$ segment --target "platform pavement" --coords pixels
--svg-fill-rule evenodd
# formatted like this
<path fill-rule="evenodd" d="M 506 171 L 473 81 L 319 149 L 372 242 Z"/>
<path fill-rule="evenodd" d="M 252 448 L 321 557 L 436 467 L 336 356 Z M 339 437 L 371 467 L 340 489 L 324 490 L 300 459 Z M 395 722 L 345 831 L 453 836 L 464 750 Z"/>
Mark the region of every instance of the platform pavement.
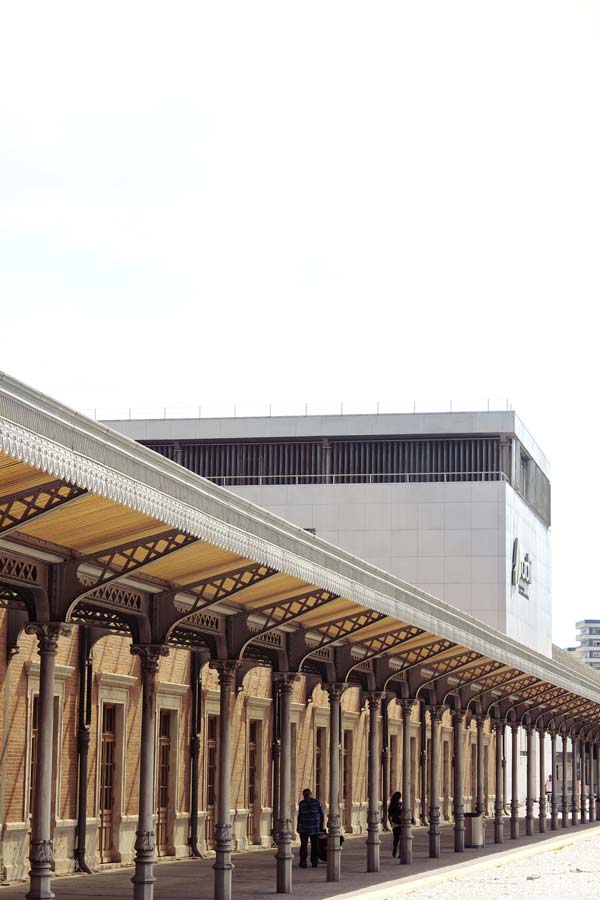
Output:
<path fill-rule="evenodd" d="M 565 842 L 600 828 L 599 822 L 513 840 L 508 839 L 500 845 L 490 843 L 482 850 L 467 850 L 462 854 L 454 854 L 452 824 L 441 827 L 441 857 L 437 860 L 429 860 L 427 828 L 414 828 L 413 854 L 415 859 L 411 866 L 403 866 L 391 856 L 392 840 L 390 833 L 382 833 L 381 868 L 380 873 L 366 873 L 366 836 L 349 837 L 344 844 L 342 862 L 342 881 L 337 884 L 326 883 L 326 865 L 304 869 L 298 868 L 298 847 L 294 848 L 293 892 L 289 897 L 293 900 L 325 900 L 348 897 L 390 898 L 410 887 L 414 888 L 428 875 L 436 872 L 447 877 L 461 874 L 486 859 L 518 857 L 556 842 Z M 155 900 L 213 900 L 213 859 L 201 860 L 160 861 L 156 866 Z M 234 853 L 233 892 L 234 900 L 262 900 L 275 897 L 275 862 L 273 849 Z M 53 879 L 53 888 L 56 898 L 98 898 L 109 897 L 113 900 L 131 900 L 133 867 L 126 867 L 99 872 L 91 876 L 75 875 Z M 0 900 L 23 900 L 29 885 L 24 883 L 0 887 Z M 487 834 L 493 836 L 493 821 L 487 825 Z"/>

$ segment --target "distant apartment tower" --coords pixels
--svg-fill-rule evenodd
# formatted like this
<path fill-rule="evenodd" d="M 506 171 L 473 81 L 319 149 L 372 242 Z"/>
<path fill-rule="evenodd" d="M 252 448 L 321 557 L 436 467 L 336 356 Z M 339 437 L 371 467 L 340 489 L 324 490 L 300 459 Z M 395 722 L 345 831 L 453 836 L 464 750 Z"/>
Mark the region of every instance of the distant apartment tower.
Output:
<path fill-rule="evenodd" d="M 593 668 L 600 671 L 600 619 L 585 619 L 576 623 L 577 632 L 576 636 L 577 644 L 575 648 L 568 648 L 569 650 L 573 649 L 577 659 L 589 665 Z"/>
<path fill-rule="evenodd" d="M 195 472 L 222 485 L 353 554 L 459 608 L 545 654 L 551 655 L 550 489 L 548 462 L 513 410 L 505 412 L 435 413 L 109 421 L 111 426 Z"/>

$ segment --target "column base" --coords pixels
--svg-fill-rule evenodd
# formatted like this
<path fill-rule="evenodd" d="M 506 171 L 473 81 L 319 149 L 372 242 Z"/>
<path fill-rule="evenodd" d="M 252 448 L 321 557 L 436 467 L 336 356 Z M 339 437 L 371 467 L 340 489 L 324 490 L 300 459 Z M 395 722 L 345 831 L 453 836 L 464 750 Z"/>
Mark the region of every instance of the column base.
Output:
<path fill-rule="evenodd" d="M 292 874 L 293 856 L 291 848 L 291 834 L 286 833 L 284 836 L 280 835 L 278 842 L 278 849 L 276 855 L 276 893 L 286 894 L 292 892 Z"/>
<path fill-rule="evenodd" d="M 366 843 L 367 845 L 367 872 L 380 872 L 380 851 L 381 841 L 379 835 L 379 829 L 375 831 L 369 832 Z"/>
<path fill-rule="evenodd" d="M 513 812 L 511 813 L 510 828 L 510 833 L 511 839 L 515 840 L 519 838 L 519 822 L 518 815 Z"/>
<path fill-rule="evenodd" d="M 495 820 L 494 825 L 494 841 L 496 844 L 500 844 L 504 843 L 504 824 L 502 820 Z"/>
<path fill-rule="evenodd" d="M 454 851 L 460 853 L 464 852 L 465 846 L 465 834 L 464 821 L 459 821 L 455 823 L 454 830 Z"/>
<path fill-rule="evenodd" d="M 439 820 L 432 820 L 430 816 L 429 843 L 429 858 L 439 858 L 441 850 L 441 840 L 439 826 Z"/>
<path fill-rule="evenodd" d="M 54 900 L 55 895 L 51 889 L 51 883 L 52 873 L 50 869 L 48 872 L 34 872 L 32 869 L 29 873 L 30 883 L 30 888 L 25 897 L 29 900 Z"/>
<path fill-rule="evenodd" d="M 339 882 L 341 879 L 341 854 L 340 837 L 339 833 L 333 833 L 329 832 L 328 836 L 327 851 L 327 882 Z"/>
<path fill-rule="evenodd" d="M 526 836 L 534 836 L 534 820 L 532 816 L 527 816 L 525 821 L 526 829 Z"/>
<path fill-rule="evenodd" d="M 215 872 L 214 881 L 214 896 L 215 900 L 232 900 L 232 871 L 234 867 L 232 863 L 227 859 L 228 854 L 221 854 L 217 850 L 215 861 L 213 868 Z"/>
<path fill-rule="evenodd" d="M 411 823 L 410 820 L 401 824 L 401 829 L 399 849 L 399 860 L 400 864 L 411 864 L 413 860 L 413 852 L 412 848 L 413 840 Z"/>

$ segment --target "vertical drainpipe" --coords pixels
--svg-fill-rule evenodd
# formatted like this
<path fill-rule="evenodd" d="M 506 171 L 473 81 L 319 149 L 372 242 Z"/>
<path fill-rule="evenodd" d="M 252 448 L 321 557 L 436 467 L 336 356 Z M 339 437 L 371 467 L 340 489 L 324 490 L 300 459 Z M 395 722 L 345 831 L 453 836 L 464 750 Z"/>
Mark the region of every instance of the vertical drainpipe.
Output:
<path fill-rule="evenodd" d="M 89 632 L 87 626 L 79 626 L 78 676 L 79 684 L 78 724 L 77 752 L 78 756 L 77 834 L 77 846 L 75 850 L 75 858 L 78 871 L 88 874 L 93 874 L 86 861 L 87 801 L 88 757 L 90 738 L 92 679 L 92 654 Z"/>
<path fill-rule="evenodd" d="M 197 651 L 191 651 L 191 671 L 190 675 L 191 687 L 190 760 L 191 786 L 190 813 L 190 850 L 193 857 L 199 858 L 203 856 L 198 847 L 199 780 L 199 759 L 201 720 L 201 692 L 200 681 L 201 673 L 200 656 Z"/>
<path fill-rule="evenodd" d="M 421 805 L 421 812 L 420 816 L 422 825 L 427 825 L 427 802 L 426 798 L 427 784 L 427 765 L 426 742 L 426 709 L 424 703 L 420 703 L 420 757 Z"/>

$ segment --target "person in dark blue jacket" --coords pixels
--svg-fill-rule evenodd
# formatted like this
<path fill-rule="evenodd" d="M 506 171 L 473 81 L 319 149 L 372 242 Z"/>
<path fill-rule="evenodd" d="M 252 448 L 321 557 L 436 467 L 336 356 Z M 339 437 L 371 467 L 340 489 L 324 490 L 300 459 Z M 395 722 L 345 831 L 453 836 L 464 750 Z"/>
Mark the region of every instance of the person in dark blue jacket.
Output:
<path fill-rule="evenodd" d="M 323 808 L 318 798 L 313 798 L 310 789 L 306 788 L 303 792 L 303 798 L 298 805 L 297 831 L 300 836 L 300 867 L 307 868 L 308 844 L 309 838 L 311 845 L 311 865 L 317 868 L 319 859 L 318 854 L 318 844 L 319 836 L 324 829 L 324 813 Z"/>

